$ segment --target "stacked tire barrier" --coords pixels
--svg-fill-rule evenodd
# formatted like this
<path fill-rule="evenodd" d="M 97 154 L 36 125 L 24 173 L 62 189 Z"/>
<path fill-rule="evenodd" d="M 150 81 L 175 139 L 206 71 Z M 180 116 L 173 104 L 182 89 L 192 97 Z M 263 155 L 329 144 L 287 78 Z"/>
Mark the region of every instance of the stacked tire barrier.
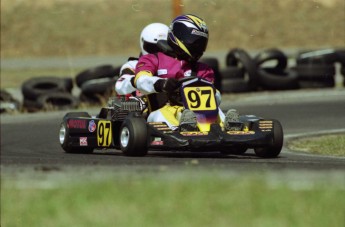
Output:
<path fill-rule="evenodd" d="M 336 70 L 335 63 L 341 63 L 340 74 L 345 75 L 345 48 L 337 50 L 331 49 L 300 52 L 296 58 L 296 63 L 293 67 L 288 65 L 288 57 L 280 50 L 276 48 L 269 49 L 259 52 L 256 56 L 252 57 L 243 49 L 235 48 L 230 50 L 226 56 L 225 63 L 225 68 L 220 69 L 221 79 L 221 91 L 224 93 L 234 93 L 265 90 L 290 90 L 302 88 L 326 88 L 335 86 L 335 80 Z M 344 75 L 343 84 L 345 87 L 345 77 Z"/>
<path fill-rule="evenodd" d="M 103 65 L 99 66 L 85 70 L 76 75 L 76 85 L 80 88 L 81 92 L 79 97 L 82 102 L 90 103 L 94 104 L 103 103 L 108 100 L 107 99 L 114 91 L 114 87 L 120 71 L 120 67 L 114 67 L 111 65 Z"/>
<path fill-rule="evenodd" d="M 335 76 L 336 72 L 335 63 L 339 60 L 338 55 L 335 50 L 331 49 L 327 49 L 325 50 L 305 51 L 298 54 L 296 61 L 296 65 L 294 68 L 298 74 L 301 88 L 312 88 L 335 87 Z"/>
<path fill-rule="evenodd" d="M 222 78 L 222 91 L 226 93 L 231 92 L 237 93 L 238 92 L 247 92 L 252 90 L 256 90 L 258 82 L 258 78 L 257 76 L 255 64 L 253 60 L 248 53 L 244 50 L 239 48 L 234 49 L 230 50 L 226 57 L 226 68 L 221 70 Z"/>
<path fill-rule="evenodd" d="M 51 76 L 43 76 L 41 77 L 35 77 L 30 79 L 26 81 L 22 84 L 23 104 L 23 108 L 29 112 L 35 112 L 40 110 L 44 110 L 57 109 L 59 110 L 75 108 L 79 105 L 79 100 L 71 94 L 73 83 L 72 78 L 63 78 Z"/>
<path fill-rule="evenodd" d="M 258 80 L 260 89 L 267 90 L 287 90 L 298 89 L 299 87 L 298 75 L 295 71 L 288 68 L 288 58 L 283 52 L 278 49 L 269 49 L 259 53 L 255 56 L 254 60 L 256 67 Z M 272 62 L 268 67 L 264 65 L 272 61 L 276 62 L 272 66 Z"/>
<path fill-rule="evenodd" d="M 99 104 L 104 103 L 114 90 L 114 85 L 119 75 L 120 67 L 114 67 L 111 65 L 103 65 L 94 67 L 84 70 L 76 75 L 75 78 L 68 78 L 49 76 L 34 77 L 26 81 L 22 84 L 23 106 L 24 111 L 33 112 L 44 110 L 61 110 L 78 108 L 81 103 L 94 104 Z M 74 96 L 72 91 L 74 87 L 75 83 L 80 91 L 79 97 Z"/>
<path fill-rule="evenodd" d="M 289 64 L 289 59 L 281 50 L 274 48 L 264 50 L 251 57 L 244 49 L 238 48 L 232 48 L 227 54 L 225 60 L 225 67 L 221 68 L 217 58 L 207 57 L 200 59 L 200 61 L 207 64 L 214 70 L 215 76 L 215 87 L 223 93 L 232 93 L 251 92 L 267 90 L 290 90 L 304 88 L 325 88 L 334 87 L 336 82 L 335 77 L 338 68 L 342 78 L 342 83 L 345 88 L 345 49 L 329 49 L 302 51 L 297 54 L 294 65 Z M 82 103 L 93 105 L 101 105 L 105 103 L 110 95 L 114 95 L 114 85 L 118 77 L 120 70 L 120 66 L 116 67 L 109 65 L 101 65 L 81 71 L 73 78 L 66 78 L 51 76 L 44 76 L 31 78 L 23 83 L 21 88 L 23 96 L 23 102 L 21 106 L 19 101 L 14 99 L 8 92 L 1 90 L 1 100 L 0 113 L 16 111 L 20 110 L 32 112 L 55 109 L 60 110 L 77 108 Z M 79 96 L 75 97 L 72 91 L 76 86 L 79 92 Z"/>

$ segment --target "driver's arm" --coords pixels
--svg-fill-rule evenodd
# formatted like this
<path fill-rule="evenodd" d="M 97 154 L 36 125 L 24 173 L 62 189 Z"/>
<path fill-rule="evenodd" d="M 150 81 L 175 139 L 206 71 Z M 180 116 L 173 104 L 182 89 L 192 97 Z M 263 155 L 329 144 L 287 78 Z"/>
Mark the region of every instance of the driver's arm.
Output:
<path fill-rule="evenodd" d="M 135 72 L 134 72 L 136 64 L 137 64 L 137 60 L 132 60 L 127 62 L 121 67 L 120 72 L 120 78 L 116 81 L 115 86 L 115 91 L 116 91 L 118 95 L 123 95 L 130 94 L 135 91 L 136 91 L 136 88 L 133 86 L 132 81 L 133 80 L 135 76 Z"/>
<path fill-rule="evenodd" d="M 158 80 L 162 80 L 159 77 L 153 76 L 151 72 L 149 71 L 139 71 L 136 75 L 134 80 L 134 84 L 137 88 L 138 90 L 144 94 L 156 93 L 158 92 L 155 88 L 155 84 Z"/>
<path fill-rule="evenodd" d="M 155 76 L 154 75 L 156 74 L 158 66 L 158 61 L 157 57 L 153 54 L 148 54 L 140 57 L 136 66 L 135 71 L 135 77 L 133 81 L 133 85 L 142 93 L 146 95 L 147 94 L 154 93 L 159 92 L 155 90 L 154 85 L 160 78 Z"/>

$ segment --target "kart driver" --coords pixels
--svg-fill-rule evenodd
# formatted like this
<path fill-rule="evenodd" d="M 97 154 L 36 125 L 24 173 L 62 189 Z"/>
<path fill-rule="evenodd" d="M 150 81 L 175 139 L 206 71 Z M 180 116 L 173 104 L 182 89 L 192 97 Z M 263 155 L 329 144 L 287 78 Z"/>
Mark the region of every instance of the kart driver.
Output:
<path fill-rule="evenodd" d="M 214 82 L 214 75 L 213 71 L 208 65 L 198 62 L 199 59 L 203 54 L 206 49 L 208 41 L 208 29 L 204 20 L 194 15 L 188 14 L 176 17 L 172 22 L 169 28 L 167 43 L 169 51 L 159 52 L 152 54 L 142 55 L 136 64 L 135 77 L 130 79 L 134 90 L 136 88 L 142 93 L 146 95 L 156 95 L 156 98 L 161 96 L 162 92 L 170 93 L 176 89 L 178 79 L 190 76 L 196 76 L 204 79 L 212 83 Z M 196 114 L 186 108 L 184 111 L 182 106 L 177 106 L 168 104 L 161 107 L 154 106 L 151 101 L 151 110 L 147 120 L 149 122 L 166 122 L 169 127 L 174 130 L 183 123 L 188 123 L 189 126 L 188 131 L 197 130 Z M 234 110 L 229 110 L 226 117 L 219 108 L 219 123 L 225 122 L 225 129 L 229 124 L 226 122 L 238 121 L 238 113 Z M 216 95 L 218 105 L 220 102 L 220 94 L 217 90 Z"/>
<path fill-rule="evenodd" d="M 160 23 L 152 23 L 146 26 L 145 26 L 140 35 L 140 47 L 141 51 L 139 56 L 148 54 L 152 54 L 158 52 L 159 50 L 156 43 L 160 40 L 167 40 L 168 32 L 168 26 L 164 24 Z M 118 95 L 124 95 L 131 96 L 132 93 L 138 92 L 138 90 L 133 86 L 132 82 L 135 76 L 135 68 L 139 58 L 130 57 L 125 64 L 123 64 L 120 70 L 120 78 L 116 82 L 115 86 L 115 90 Z"/>

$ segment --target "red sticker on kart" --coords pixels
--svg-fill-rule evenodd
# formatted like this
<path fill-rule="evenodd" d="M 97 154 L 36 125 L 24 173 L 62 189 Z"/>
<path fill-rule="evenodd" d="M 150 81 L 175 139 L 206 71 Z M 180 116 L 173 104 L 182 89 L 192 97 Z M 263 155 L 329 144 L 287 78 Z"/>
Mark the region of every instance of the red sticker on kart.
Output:
<path fill-rule="evenodd" d="M 87 137 L 80 137 L 80 146 L 88 146 Z"/>
<path fill-rule="evenodd" d="M 85 129 L 87 128 L 86 124 L 87 120 L 75 119 L 69 119 L 67 123 L 67 127 L 69 128 L 78 129 Z"/>

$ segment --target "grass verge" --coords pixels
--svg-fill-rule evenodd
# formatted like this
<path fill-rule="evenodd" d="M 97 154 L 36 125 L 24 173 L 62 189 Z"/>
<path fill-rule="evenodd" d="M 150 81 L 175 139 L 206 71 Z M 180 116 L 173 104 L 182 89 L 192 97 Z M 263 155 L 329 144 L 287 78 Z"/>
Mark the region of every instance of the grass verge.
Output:
<path fill-rule="evenodd" d="M 241 178 L 228 173 L 222 174 L 207 170 L 199 170 L 194 172 L 184 171 L 177 173 L 173 171 L 153 173 L 117 174 L 109 178 L 100 181 L 80 179 L 73 183 L 60 182 L 49 179 L 55 186 L 51 187 L 33 187 L 29 184 L 23 184 L 19 187 L 11 181 L 4 181 L 2 191 L 1 226 L 7 226 L 150 226 L 276 226 L 323 226 L 344 226 L 345 196 L 344 187 L 327 181 L 311 182 L 308 178 L 301 181 L 290 182 L 280 176 L 273 180 L 260 173 L 242 174 Z"/>
<path fill-rule="evenodd" d="M 335 134 L 333 135 L 326 135 L 309 137 L 305 138 L 301 138 L 293 140 L 288 143 L 288 146 L 290 150 L 305 152 L 316 154 L 329 155 L 341 156 L 345 156 L 345 134 Z"/>

